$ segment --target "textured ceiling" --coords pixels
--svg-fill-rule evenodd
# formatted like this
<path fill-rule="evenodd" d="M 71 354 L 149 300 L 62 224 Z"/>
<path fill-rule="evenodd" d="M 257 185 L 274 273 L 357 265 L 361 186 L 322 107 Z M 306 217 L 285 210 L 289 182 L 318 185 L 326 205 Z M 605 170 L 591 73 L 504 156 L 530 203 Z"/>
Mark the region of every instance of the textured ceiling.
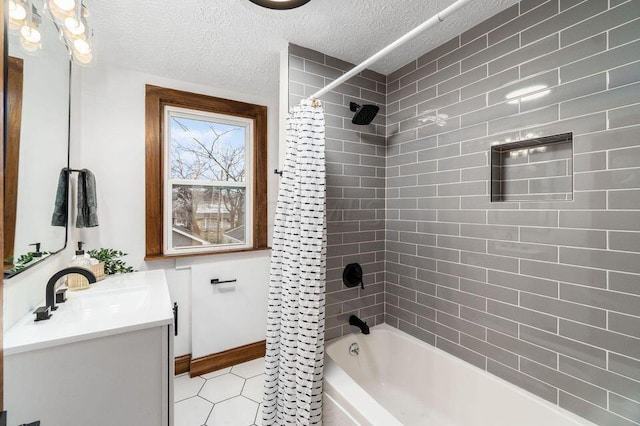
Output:
<path fill-rule="evenodd" d="M 166 77 L 259 95 L 276 95 L 278 88 L 279 50 L 289 42 L 310 48 L 353 63 L 362 61 L 450 4 L 454 0 L 315 0 L 296 10 L 277 11 L 261 8 L 246 0 L 83 0 L 91 12 L 90 22 L 94 29 L 99 63 L 119 66 Z M 406 45 L 372 67 L 376 71 L 387 74 L 476 24 L 517 2 L 517 0 L 474 0 L 445 21 Z"/>

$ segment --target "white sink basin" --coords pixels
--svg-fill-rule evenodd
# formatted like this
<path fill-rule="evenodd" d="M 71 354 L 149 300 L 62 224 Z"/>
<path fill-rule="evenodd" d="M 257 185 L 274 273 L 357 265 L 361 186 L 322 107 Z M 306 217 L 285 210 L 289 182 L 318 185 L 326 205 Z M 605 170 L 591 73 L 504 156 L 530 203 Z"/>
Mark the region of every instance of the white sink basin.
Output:
<path fill-rule="evenodd" d="M 128 288 L 111 290 L 95 291 L 86 290 L 86 295 L 71 296 L 69 301 L 73 303 L 60 305 L 58 311 L 65 308 L 63 312 L 70 308 L 73 316 L 82 321 L 103 318 L 106 316 L 136 312 L 143 308 L 149 301 L 149 293 L 145 287 Z"/>
<path fill-rule="evenodd" d="M 6 332 L 4 342 L 4 353 L 8 355 L 104 336 L 173 323 L 173 313 L 164 271 L 148 271 L 112 276 L 98 283 L 92 284 L 89 289 L 75 292 L 67 292 L 68 302 L 59 304 L 49 320 L 34 322 L 35 316 L 31 313 L 25 316 Z"/>

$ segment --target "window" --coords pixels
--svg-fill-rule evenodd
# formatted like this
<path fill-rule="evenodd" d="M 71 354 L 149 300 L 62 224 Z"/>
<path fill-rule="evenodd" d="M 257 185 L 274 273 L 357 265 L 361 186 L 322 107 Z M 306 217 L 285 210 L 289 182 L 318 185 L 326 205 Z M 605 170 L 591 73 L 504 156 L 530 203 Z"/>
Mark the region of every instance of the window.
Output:
<path fill-rule="evenodd" d="M 146 260 L 176 256 L 185 256 L 266 248 L 267 177 L 266 172 L 266 107 L 152 86 L 147 86 L 146 111 Z"/>

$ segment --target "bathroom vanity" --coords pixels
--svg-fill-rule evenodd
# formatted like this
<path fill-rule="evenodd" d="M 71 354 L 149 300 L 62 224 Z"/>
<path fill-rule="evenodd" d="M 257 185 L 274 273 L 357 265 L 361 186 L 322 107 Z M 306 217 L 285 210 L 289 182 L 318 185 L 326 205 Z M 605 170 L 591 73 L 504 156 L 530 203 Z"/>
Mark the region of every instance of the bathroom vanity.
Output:
<path fill-rule="evenodd" d="M 122 425 L 153 426 L 173 424 L 173 340 L 174 334 L 173 313 L 164 271 L 160 270 L 112 276 L 83 291 L 68 293 L 68 300 L 57 307 L 50 320 L 35 322 L 33 314 L 28 314 L 7 332 L 4 343 L 5 363 L 5 387 L 11 390 L 5 394 L 5 405 L 9 413 L 9 426 L 15 426 L 39 420 L 45 426 L 67 426 L 84 425 L 103 426 Z"/>

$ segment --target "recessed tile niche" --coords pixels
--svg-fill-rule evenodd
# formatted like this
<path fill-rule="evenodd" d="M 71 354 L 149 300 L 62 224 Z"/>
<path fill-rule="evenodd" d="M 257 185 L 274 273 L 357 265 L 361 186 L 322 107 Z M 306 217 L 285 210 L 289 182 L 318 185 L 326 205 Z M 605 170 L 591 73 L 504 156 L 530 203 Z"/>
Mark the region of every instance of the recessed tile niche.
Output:
<path fill-rule="evenodd" d="M 493 146 L 491 150 L 491 202 L 514 201 L 573 201 L 573 137 L 572 132 L 558 135 L 514 142 Z"/>

